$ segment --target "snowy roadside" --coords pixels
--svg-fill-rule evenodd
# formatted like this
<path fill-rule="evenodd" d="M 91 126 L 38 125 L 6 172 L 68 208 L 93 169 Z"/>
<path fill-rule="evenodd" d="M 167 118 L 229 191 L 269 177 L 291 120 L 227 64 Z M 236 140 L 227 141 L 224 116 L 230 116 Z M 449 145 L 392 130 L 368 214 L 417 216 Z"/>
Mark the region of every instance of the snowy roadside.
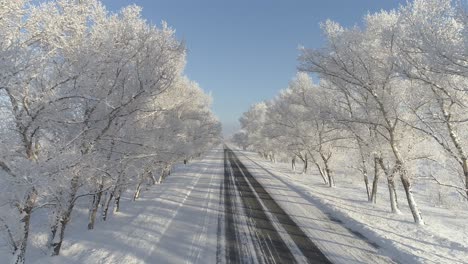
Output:
<path fill-rule="evenodd" d="M 358 185 L 355 180 L 340 174 L 336 176 L 337 186 L 333 190 L 322 184 L 320 176 L 313 173 L 305 175 L 291 172 L 288 164 L 273 164 L 262 159 L 255 153 L 242 151 L 238 151 L 240 159 L 270 193 L 295 219 L 302 226 L 313 236 L 324 237 L 323 241 L 318 241 L 318 245 L 325 249 L 325 253 L 332 254 L 333 261 L 347 263 L 352 262 L 337 255 L 337 247 L 322 235 L 328 232 L 330 238 L 337 235 L 344 234 L 342 230 L 329 232 L 331 230 L 318 230 L 317 226 L 326 221 L 341 223 L 358 236 L 362 236 L 378 247 L 381 254 L 386 254 L 396 261 L 402 263 L 468 263 L 468 247 L 464 246 L 468 241 L 468 225 L 466 221 L 468 214 L 465 210 L 448 209 L 431 207 L 425 202 L 423 197 L 416 194 L 426 221 L 426 226 L 419 227 L 413 224 L 409 210 L 401 200 L 400 204 L 403 214 L 398 215 L 391 214 L 388 209 L 389 205 L 387 190 L 383 182 L 380 187 L 378 205 L 368 204 L 363 186 Z M 405 197 L 402 192 L 398 197 Z M 322 216 L 322 211 L 328 216 Z"/>
<path fill-rule="evenodd" d="M 216 262 L 218 212 L 223 210 L 219 202 L 219 188 L 223 175 L 223 150 L 219 148 L 211 151 L 202 159 L 185 166 L 180 166 L 160 185 L 151 186 L 144 190 L 140 199 L 134 202 L 127 197 L 121 203 L 121 212 L 113 214 L 107 222 L 98 222 L 93 232 L 86 230 L 87 211 L 81 208 L 77 209 L 69 228 L 60 257 L 49 257 L 37 250 L 32 250 L 33 254 L 27 255 L 27 263 L 187 263 L 197 263 Z M 39 245 L 45 234 L 37 233 L 31 238 L 39 241 L 32 241 L 32 244 Z"/>

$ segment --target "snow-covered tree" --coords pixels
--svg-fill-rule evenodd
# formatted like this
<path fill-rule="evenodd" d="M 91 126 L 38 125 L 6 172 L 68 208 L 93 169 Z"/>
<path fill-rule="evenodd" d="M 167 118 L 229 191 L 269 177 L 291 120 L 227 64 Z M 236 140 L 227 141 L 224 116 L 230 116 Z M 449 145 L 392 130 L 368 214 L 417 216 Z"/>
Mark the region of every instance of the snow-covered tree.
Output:
<path fill-rule="evenodd" d="M 235 133 L 232 137 L 232 142 L 244 150 L 246 150 L 248 146 L 248 142 L 247 135 L 244 131 L 242 131 Z"/>
<path fill-rule="evenodd" d="M 339 141 L 345 138 L 340 129 L 332 125 L 334 120 L 332 114 L 329 108 L 333 105 L 330 100 L 326 90 L 321 89 L 319 85 L 314 85 L 310 77 L 304 73 L 299 73 L 286 90 L 282 91 L 280 95 L 272 101 L 268 109 L 266 121 L 265 122 L 264 135 L 274 140 L 282 142 L 283 149 L 287 149 L 302 160 L 304 164 L 304 171 L 306 173 L 309 157 L 317 168 L 325 183 L 328 183 L 330 187 L 334 187 L 334 179 L 331 164 L 333 155 Z"/>
<path fill-rule="evenodd" d="M 416 84 L 414 92 L 415 101 L 410 106 L 410 111 L 415 121 L 413 127 L 434 140 L 451 160 L 451 165 L 456 172 L 449 185 L 464 193 L 468 201 L 468 91 L 467 87 L 468 79 L 468 22 L 466 14 L 466 7 L 461 3 L 448 0 L 435 0 L 425 1 L 417 0 L 401 9 L 396 37 L 396 45 L 399 50 L 398 57 L 398 67 L 402 74 Z"/>
<path fill-rule="evenodd" d="M 267 109 L 267 105 L 265 102 L 261 102 L 254 105 L 246 112 L 242 116 L 239 120 L 242 128 L 247 134 L 247 145 L 258 151 L 266 158 L 273 159 L 274 155 L 273 150 L 270 145 L 268 139 L 262 135 L 262 131 L 264 127 L 265 123 L 265 116 Z"/>
<path fill-rule="evenodd" d="M 346 29 L 335 22 L 327 21 L 323 26 L 327 39 L 327 48 L 323 50 L 310 50 L 304 49 L 301 58 L 301 70 L 318 73 L 322 78 L 340 87 L 340 91 L 345 92 L 354 102 L 359 112 L 363 114 L 356 119 L 352 118 L 347 122 L 356 122 L 368 125 L 374 125 L 377 133 L 385 142 L 388 155 L 387 160 L 392 163 L 382 167 L 391 180 L 395 174 L 399 175 L 405 191 L 407 200 L 415 222 L 419 224 L 424 223 L 412 192 L 412 185 L 411 176 L 408 172 L 408 159 L 401 150 L 403 148 L 402 143 L 411 144 L 411 142 L 404 141 L 408 128 L 403 121 L 406 115 L 405 98 L 410 91 L 411 87 L 410 83 L 400 77 L 395 70 L 395 60 L 394 37 L 398 16 L 391 12 L 382 12 L 375 15 L 369 15 L 366 20 L 366 27 L 362 30 L 356 28 Z M 397 211 L 393 201 L 392 210 Z"/>
<path fill-rule="evenodd" d="M 132 185 L 137 187 L 136 198 L 143 180 L 153 181 L 161 168 L 166 173 L 174 163 L 202 152 L 219 142 L 220 125 L 209 109 L 210 99 L 197 85 L 182 75 L 185 65 L 185 47 L 175 38 L 175 32 L 164 23 L 159 27 L 148 24 L 141 16 L 141 7 L 130 6 L 114 14 L 108 12 L 98 0 L 59 0 L 35 4 L 27 1 L 3 1 L 0 5 L 0 136 L 0 204 L 0 225 L 13 255 L 12 263 L 24 263 L 31 216 L 35 209 L 50 210 L 51 226 L 48 244 L 52 255 L 59 254 L 66 228 L 77 200 L 83 197 L 91 197 L 89 229 L 93 228 L 99 204 L 106 213 L 113 199 L 117 211 L 122 193 Z"/>

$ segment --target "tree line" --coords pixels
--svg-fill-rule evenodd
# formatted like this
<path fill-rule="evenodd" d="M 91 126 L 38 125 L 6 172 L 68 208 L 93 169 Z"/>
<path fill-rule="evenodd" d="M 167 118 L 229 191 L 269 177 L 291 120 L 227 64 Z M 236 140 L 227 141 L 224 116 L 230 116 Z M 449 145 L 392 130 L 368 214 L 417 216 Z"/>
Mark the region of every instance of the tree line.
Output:
<path fill-rule="evenodd" d="M 77 201 L 89 201 L 89 214 L 88 229 L 94 229 L 97 216 L 106 221 L 109 210 L 119 211 L 122 194 L 129 189 L 133 191 L 133 200 L 138 199 L 143 185 L 161 183 L 170 172 L 174 164 L 198 155 L 219 142 L 221 126 L 210 110 L 211 98 L 194 82 L 188 79 L 183 73 L 186 61 L 186 48 L 175 36 L 175 31 L 164 23 L 158 27 L 148 23 L 141 16 L 141 7 L 130 6 L 111 14 L 99 0 L 68 0 L 46 1 L 7 0 L 0 3 L 0 233 L 12 254 L 12 263 L 24 263 L 33 212 L 47 209 L 50 222 L 48 246 L 51 255 L 58 255 L 65 235 L 65 230 Z"/>
<path fill-rule="evenodd" d="M 360 171 L 369 201 L 376 202 L 379 176 L 384 175 L 388 185 L 391 212 L 400 213 L 396 190 L 399 178 L 415 223 L 425 224 L 413 194 L 413 182 L 419 178 L 426 178 L 457 193 L 462 201 L 468 200 L 468 19 L 466 3 L 461 1 L 439 0 L 416 0 L 394 10 L 365 15 L 362 26 L 344 27 L 336 22 L 328 20 L 321 25 L 326 40 L 323 47 L 315 49 L 300 48 L 299 72 L 286 89 L 282 91 L 272 100 L 253 105 L 240 119 L 242 131 L 233 136 L 233 140 L 241 147 L 254 149 L 273 161 L 276 155 L 288 156 L 294 162 L 297 156 L 304 165 L 303 172 L 307 171 L 309 164 L 316 167 L 324 183 L 334 187 L 335 170 L 343 170 L 346 163 Z M 441 174 L 448 174 L 447 178 L 441 179 Z"/>

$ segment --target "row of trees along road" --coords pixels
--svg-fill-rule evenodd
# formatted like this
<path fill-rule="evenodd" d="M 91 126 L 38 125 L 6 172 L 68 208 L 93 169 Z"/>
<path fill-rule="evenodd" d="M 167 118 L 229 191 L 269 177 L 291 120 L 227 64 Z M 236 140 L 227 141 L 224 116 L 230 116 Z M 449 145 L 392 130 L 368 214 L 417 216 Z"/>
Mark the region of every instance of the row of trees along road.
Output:
<path fill-rule="evenodd" d="M 132 5 L 116 13 L 109 13 L 99 0 L 68 0 L 46 1 L 8 0 L 0 2 L 0 227 L 2 237 L 12 252 L 12 263 L 24 263 L 31 220 L 36 210 L 48 210 L 51 217 L 48 245 L 51 256 L 59 254 L 65 231 L 76 202 L 89 199 L 89 229 L 93 229 L 97 213 L 101 206 L 102 219 L 107 220 L 109 207 L 118 212 L 120 198 L 125 190 L 134 190 L 134 199 L 138 199 L 142 184 L 158 184 L 168 175 L 173 164 L 199 154 L 219 141 L 220 125 L 209 109 L 211 99 L 198 86 L 183 75 L 186 47 L 174 37 L 174 31 L 164 23 L 158 28 L 141 19 L 141 8 Z"/>
<path fill-rule="evenodd" d="M 459 194 L 460 201 L 466 201 L 468 194 L 468 25 L 467 5 L 460 1 L 440 0 L 417 0 L 395 10 L 366 15 L 363 26 L 346 28 L 333 21 L 325 21 L 322 26 L 326 41 L 324 47 L 317 49 L 302 48 L 299 60 L 299 73 L 275 99 L 252 106 L 240 119 L 242 131 L 234 136 L 234 141 L 244 148 L 251 148 L 274 160 L 274 155 L 297 157 L 303 161 L 305 171 L 310 163 L 317 168 L 325 183 L 333 188 L 335 175 L 332 168 L 343 170 L 347 163 L 334 158 L 341 155 L 354 162 L 351 166 L 361 171 L 369 201 L 376 201 L 379 174 L 385 175 L 388 185 L 392 213 L 399 213 L 395 188 L 400 180 L 415 223 L 425 224 L 412 191 L 414 180 L 418 178 L 426 178 Z M 314 84 L 311 75 L 319 80 Z M 429 166 L 438 168 L 428 172 Z M 368 181 L 373 174 L 373 184 Z M 449 175 L 441 180 L 443 174 Z"/>

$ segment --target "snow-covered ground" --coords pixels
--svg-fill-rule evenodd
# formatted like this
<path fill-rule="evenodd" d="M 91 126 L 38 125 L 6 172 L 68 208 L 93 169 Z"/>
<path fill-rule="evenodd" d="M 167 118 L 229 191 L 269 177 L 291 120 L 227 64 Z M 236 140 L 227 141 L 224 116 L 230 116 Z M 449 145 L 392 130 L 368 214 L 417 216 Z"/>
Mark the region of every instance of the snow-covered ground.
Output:
<path fill-rule="evenodd" d="M 219 148 L 211 151 L 202 159 L 185 166 L 180 166 L 169 176 L 163 184 L 152 186 L 142 192 L 141 198 L 135 202 L 127 198 L 121 202 L 121 211 L 111 216 L 107 222 L 98 222 L 94 230 L 90 231 L 86 229 L 87 210 L 78 208 L 67 230 L 61 255 L 57 257 L 48 257 L 40 250 L 44 248 L 45 232 L 35 232 L 31 239 L 31 245 L 26 263 L 126 263 L 216 263 L 218 213 L 220 209 L 219 198 L 219 190 L 220 182 L 223 176 L 223 150 Z M 0 264 L 8 262 L 0 257 Z M 35 220 L 40 220 L 38 215 Z"/>
<path fill-rule="evenodd" d="M 401 200 L 402 215 L 391 214 L 388 209 L 388 197 L 384 183 L 380 187 L 377 205 L 367 203 L 363 187 L 349 177 L 336 176 L 337 187 L 333 189 L 324 186 L 319 176 L 313 172 L 307 175 L 291 172 L 288 164 L 274 163 L 263 160 L 254 152 L 236 151 L 238 157 L 256 178 L 333 263 L 385 263 L 393 261 L 401 263 L 468 263 L 468 228 L 466 222 L 468 215 L 467 210 L 432 207 L 419 192 L 415 192 L 427 225 L 420 227 L 414 224 L 408 209 Z M 163 184 L 147 187 L 139 200 L 134 202 L 129 199 L 130 194 L 121 202 L 121 212 L 111 215 L 107 222 L 99 221 L 91 232 L 86 229 L 87 212 L 85 203 L 76 209 L 67 231 L 60 257 L 49 257 L 45 252 L 45 242 L 47 235 L 46 216 L 39 211 L 33 217 L 32 231 L 26 263 L 219 263 L 223 254 L 219 237 L 218 221 L 223 219 L 224 207 L 220 198 L 220 187 L 224 176 L 223 167 L 223 149 L 219 148 L 211 151 L 203 158 L 185 166 L 178 166 Z M 7 255 L 0 252 L 0 263 L 7 263 Z"/>
<path fill-rule="evenodd" d="M 292 172 L 289 164 L 278 163 L 274 164 L 264 160 L 255 153 L 244 151 L 237 151 L 239 158 L 287 212 L 294 216 L 296 221 L 308 231 L 311 236 L 323 236 L 316 242 L 333 261 L 348 262 L 336 254 L 334 242 L 330 238 L 342 235 L 343 230 L 337 229 L 331 232 L 320 224 L 324 216 L 321 210 L 331 219 L 338 223 L 343 223 L 348 229 L 366 237 L 373 244 L 379 247 L 380 252 L 389 256 L 394 260 L 401 263 L 468 263 L 468 213 L 466 209 L 454 209 L 438 208 L 430 205 L 427 197 L 416 191 L 415 194 L 426 222 L 426 226 L 418 226 L 414 224 L 408 208 L 405 204 L 404 194 L 399 192 L 400 204 L 403 214 L 397 215 L 390 213 L 387 189 L 382 180 L 376 205 L 369 203 L 363 185 L 346 175 L 336 175 L 336 188 L 331 189 L 324 185 L 319 175 L 313 171 L 306 175 Z M 345 239 L 343 243 L 350 242 Z"/>

